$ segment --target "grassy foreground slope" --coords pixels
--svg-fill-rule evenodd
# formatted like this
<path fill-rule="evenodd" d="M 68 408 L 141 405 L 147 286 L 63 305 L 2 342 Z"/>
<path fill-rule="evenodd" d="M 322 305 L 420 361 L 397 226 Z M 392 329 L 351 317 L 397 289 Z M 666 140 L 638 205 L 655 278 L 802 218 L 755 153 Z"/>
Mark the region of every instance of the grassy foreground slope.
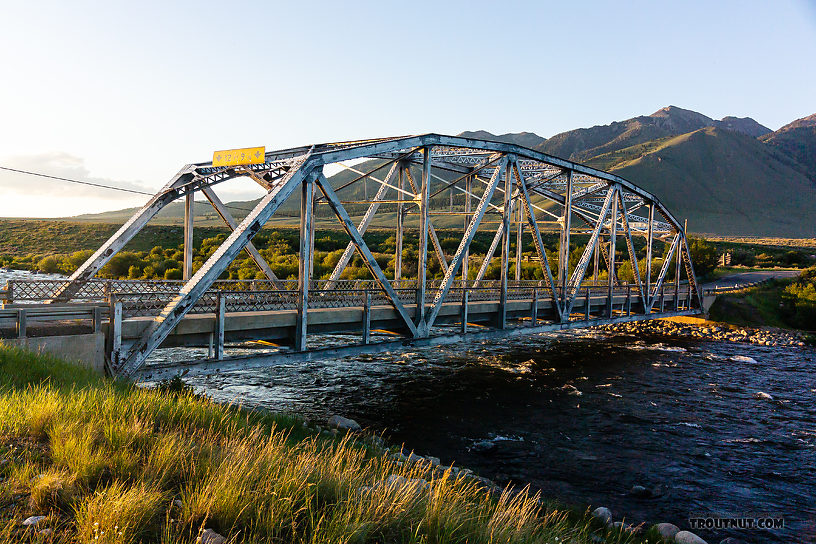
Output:
<path fill-rule="evenodd" d="M 606 529 L 582 515 L 552 508 L 525 492 L 490 493 L 476 478 L 422 461 L 399 460 L 362 436 L 323 434 L 291 417 L 257 413 L 217 404 L 190 394 L 141 389 L 103 379 L 61 361 L 0 345 L 0 542 L 30 541 L 131 543 L 140 542 L 194 542 L 205 528 L 214 530 L 233 542 L 470 542 L 641 542 L 618 529 Z M 23 527 L 20 522 L 32 515 L 47 516 L 33 527 Z"/>

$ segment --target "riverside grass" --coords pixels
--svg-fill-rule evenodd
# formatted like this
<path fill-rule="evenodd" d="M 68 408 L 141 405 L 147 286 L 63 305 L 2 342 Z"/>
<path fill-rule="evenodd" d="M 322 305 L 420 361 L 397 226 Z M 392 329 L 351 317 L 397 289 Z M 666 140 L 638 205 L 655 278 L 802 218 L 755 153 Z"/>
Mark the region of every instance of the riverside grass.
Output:
<path fill-rule="evenodd" d="M 188 392 L 172 393 L 145 389 L 103 378 L 53 357 L 0 345 L 0 542 L 194 543 L 205 528 L 211 528 L 232 542 L 375 543 L 528 543 L 594 542 L 642 542 L 644 538 L 604 527 L 584 513 L 559 508 L 526 491 L 491 494 L 473 478 L 433 469 L 428 463 L 399 463 L 364 435 L 324 436 L 294 417 L 251 411 L 219 404 Z M 410 479 L 427 478 L 430 486 L 376 485 L 394 474 Z M 23 528 L 21 522 L 31 515 L 48 516 L 33 528 Z"/>

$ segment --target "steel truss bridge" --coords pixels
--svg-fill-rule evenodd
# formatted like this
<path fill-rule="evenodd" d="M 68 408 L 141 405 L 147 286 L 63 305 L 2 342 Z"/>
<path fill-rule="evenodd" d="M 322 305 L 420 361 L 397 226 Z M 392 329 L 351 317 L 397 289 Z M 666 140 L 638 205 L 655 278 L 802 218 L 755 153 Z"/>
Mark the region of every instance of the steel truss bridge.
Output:
<path fill-rule="evenodd" d="M 109 373 L 116 376 L 163 377 L 183 372 L 215 372 L 268 365 L 278 361 L 358 354 L 455 342 L 468 338 L 497 337 L 610 323 L 699 313 L 702 303 L 683 226 L 656 197 L 618 176 L 512 144 L 434 134 L 313 145 L 265 153 L 264 164 L 220 168 L 208 163 L 186 165 L 67 280 L 16 282 L 7 286 L 7 300 L 45 303 L 35 308 L 59 308 L 80 302 L 106 304 L 107 323 L 95 314 L 94 322 L 107 332 Z M 167 204 L 185 197 L 184 244 L 184 277 L 182 281 L 101 280 L 94 276 Z M 250 241 L 289 198 L 300 199 L 299 279 L 280 280 Z M 232 232 L 197 272 L 193 270 L 194 195 L 202 192 Z M 313 278 L 315 218 L 326 206 L 350 239 L 329 278 Z M 396 242 L 393 270 L 383 270 L 363 237 L 382 205 L 397 212 L 391 222 Z M 236 221 L 214 191 L 214 186 L 235 178 L 258 184 L 267 192 L 241 222 Z M 177 345 L 210 346 L 210 359 L 167 365 L 144 365 L 156 347 Z M 243 250 L 256 262 L 266 279 L 238 281 L 218 280 Z M 278 343 L 281 347 L 261 356 L 226 357 L 225 341 L 260 339 Z M 445 216 L 461 218 L 458 248 L 451 254 L 444 250 L 434 227 L 434 219 Z M 549 263 L 540 232 L 559 231 L 558 263 L 569 263 L 571 245 L 583 248 L 578 264 L 572 267 Z M 406 222 L 419 225 L 418 262 L 409 275 L 402 263 Z M 540 280 L 522 279 L 522 236 L 532 237 Z M 343 279 L 343 273 L 357 251 L 373 279 L 356 281 Z M 333 186 L 323 173 L 326 166 L 351 170 L 355 176 L 342 187 Z M 634 281 L 626 284 L 618 279 L 617 244 L 624 244 L 623 261 L 629 261 Z M 470 251 L 477 231 L 493 233 L 486 255 Z M 641 272 L 632 238 L 645 237 L 646 269 Z M 317 337 L 342 333 L 348 342 L 327 347 Z M 499 280 L 484 278 L 497 253 L 501 258 Z M 355 221 L 345 207 L 350 203 L 367 205 L 366 213 Z M 657 260 L 652 252 L 655 239 L 669 245 L 666 257 Z M 358 198 L 362 183 L 378 185 L 376 195 Z M 429 278 L 429 259 L 437 259 L 443 277 Z M 652 277 L 652 262 L 661 262 L 657 278 Z M 448 206 L 430 205 L 448 196 Z M 511 237 L 516 236 L 515 255 L 511 255 Z M 673 262 L 678 273 L 668 282 Z M 605 280 L 598 277 L 600 267 L 607 271 Z"/>

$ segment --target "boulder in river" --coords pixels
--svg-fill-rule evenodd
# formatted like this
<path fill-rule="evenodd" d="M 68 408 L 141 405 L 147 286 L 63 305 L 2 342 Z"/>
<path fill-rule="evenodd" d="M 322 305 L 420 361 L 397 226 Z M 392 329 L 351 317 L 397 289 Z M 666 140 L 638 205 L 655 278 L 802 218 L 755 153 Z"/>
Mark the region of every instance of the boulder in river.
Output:
<path fill-rule="evenodd" d="M 495 451 L 497 449 L 497 445 L 494 441 L 490 440 L 481 440 L 474 443 L 469 450 L 480 453 L 487 453 Z"/>
<path fill-rule="evenodd" d="M 680 528 L 673 524 L 669 523 L 660 523 L 655 526 L 657 531 L 663 539 L 668 540 L 673 540 L 676 534 L 680 532 Z"/>
<path fill-rule="evenodd" d="M 337 415 L 332 415 L 328 421 L 328 426 L 338 429 L 354 431 L 360 431 L 361 427 L 356 421 Z"/>
<path fill-rule="evenodd" d="M 675 544 L 707 544 L 707 542 L 700 537 L 693 533 L 688 531 L 679 531 L 675 536 Z"/>
<path fill-rule="evenodd" d="M 641 498 L 649 498 L 652 496 L 652 492 L 648 489 L 641 485 L 634 485 L 630 491 L 630 495 L 634 497 Z"/>
<path fill-rule="evenodd" d="M 227 539 L 223 536 L 209 528 L 204 530 L 198 538 L 197 542 L 200 544 L 225 544 Z"/>
<path fill-rule="evenodd" d="M 609 524 L 612 519 L 612 513 L 608 508 L 604 507 L 599 507 L 592 511 L 592 516 L 597 519 L 601 520 L 605 524 Z"/>

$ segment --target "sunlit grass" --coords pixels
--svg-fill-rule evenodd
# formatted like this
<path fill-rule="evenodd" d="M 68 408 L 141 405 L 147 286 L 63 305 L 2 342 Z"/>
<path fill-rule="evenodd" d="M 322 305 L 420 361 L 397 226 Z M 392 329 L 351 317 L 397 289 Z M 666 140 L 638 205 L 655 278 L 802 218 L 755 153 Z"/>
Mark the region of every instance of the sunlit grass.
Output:
<path fill-rule="evenodd" d="M 0 346 L 0 477 L 0 513 L 0 541 L 19 541 L 27 530 L 29 534 L 50 527 L 54 532 L 38 537 L 42 542 L 192 542 L 207 527 L 235 542 L 294 542 L 325 543 L 350 542 L 497 543 L 592 542 L 593 533 L 610 542 L 636 541 L 630 536 L 602 528 L 583 514 L 555 508 L 526 490 L 491 493 L 478 480 L 426 462 L 408 463 L 391 456 L 365 437 L 354 435 L 325 436 L 292 417 L 258 413 L 221 405 L 189 393 L 173 394 L 141 389 L 97 377 L 54 360 Z M 23 529 L 19 522 L 31 515 L 49 516 L 34 529 Z"/>

